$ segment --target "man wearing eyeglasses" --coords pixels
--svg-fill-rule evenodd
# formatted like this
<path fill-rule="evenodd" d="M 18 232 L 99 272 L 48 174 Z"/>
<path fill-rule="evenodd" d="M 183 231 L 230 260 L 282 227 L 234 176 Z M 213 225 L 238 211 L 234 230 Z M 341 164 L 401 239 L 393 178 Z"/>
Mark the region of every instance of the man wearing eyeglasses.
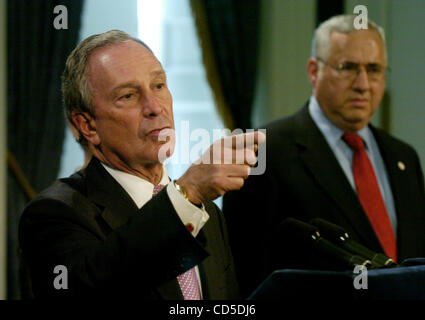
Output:
<path fill-rule="evenodd" d="M 281 224 L 288 216 L 306 222 L 314 218 L 321 218 L 344 228 L 354 240 L 376 252 L 382 253 L 400 263 L 407 258 L 425 256 L 425 208 L 423 176 L 417 154 L 411 147 L 370 124 L 371 119 L 381 103 L 384 94 L 387 58 L 384 31 L 370 20 L 366 30 L 355 30 L 354 15 L 335 16 L 317 27 L 313 42 L 312 55 L 307 64 L 307 73 L 314 92 L 307 105 L 291 117 L 275 121 L 266 126 L 267 132 L 267 167 L 265 175 L 250 177 L 242 189 L 227 194 L 224 199 L 223 209 L 229 225 L 236 269 L 243 294 L 248 295 L 274 270 L 285 268 L 320 269 L 332 270 L 345 268 L 330 257 L 315 251 L 298 238 L 299 233 L 290 234 L 281 232 Z"/>

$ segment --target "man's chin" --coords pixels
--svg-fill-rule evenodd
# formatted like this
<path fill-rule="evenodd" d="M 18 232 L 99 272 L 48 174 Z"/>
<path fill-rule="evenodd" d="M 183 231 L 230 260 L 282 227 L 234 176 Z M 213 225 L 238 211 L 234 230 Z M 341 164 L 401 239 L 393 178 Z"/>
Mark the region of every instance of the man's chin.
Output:
<path fill-rule="evenodd" d="M 156 155 L 157 155 L 156 160 L 162 163 L 172 156 L 174 152 L 175 145 L 173 143 L 167 142 L 165 143 L 160 143 L 156 149 L 157 150 Z"/>
<path fill-rule="evenodd" d="M 369 121 L 364 119 L 365 118 L 360 118 L 350 117 L 352 118 L 348 118 L 344 119 L 343 123 L 342 128 L 344 131 L 354 132 L 358 131 L 362 129 L 368 125 Z"/>
<path fill-rule="evenodd" d="M 355 124 L 356 123 L 365 123 L 367 124 L 370 120 L 373 114 L 371 114 L 371 109 L 368 107 L 349 107 L 343 115 L 345 121 Z"/>

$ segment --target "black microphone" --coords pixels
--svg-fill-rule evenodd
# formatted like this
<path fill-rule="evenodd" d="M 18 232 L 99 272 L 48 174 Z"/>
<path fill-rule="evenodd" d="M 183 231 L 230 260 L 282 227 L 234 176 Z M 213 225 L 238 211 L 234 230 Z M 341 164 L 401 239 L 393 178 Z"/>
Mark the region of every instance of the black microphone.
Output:
<path fill-rule="evenodd" d="M 305 244 L 313 244 L 314 247 L 321 252 L 338 260 L 343 263 L 346 267 L 350 267 L 352 268 L 358 265 L 362 265 L 367 267 L 371 267 L 371 262 L 362 256 L 354 255 L 350 252 L 337 246 L 331 242 L 322 237 L 317 227 L 298 220 L 293 218 L 287 218 L 282 222 L 280 231 L 287 235 L 290 234 L 292 239 Z"/>
<path fill-rule="evenodd" d="M 315 218 L 310 221 L 311 224 L 315 226 L 319 229 L 321 234 L 335 244 L 353 253 L 361 256 L 371 261 L 372 267 L 377 268 L 396 267 L 398 266 L 392 259 L 385 255 L 381 253 L 377 253 L 369 249 L 357 242 L 351 239 L 348 233 L 341 227 L 337 225 L 320 218 Z"/>

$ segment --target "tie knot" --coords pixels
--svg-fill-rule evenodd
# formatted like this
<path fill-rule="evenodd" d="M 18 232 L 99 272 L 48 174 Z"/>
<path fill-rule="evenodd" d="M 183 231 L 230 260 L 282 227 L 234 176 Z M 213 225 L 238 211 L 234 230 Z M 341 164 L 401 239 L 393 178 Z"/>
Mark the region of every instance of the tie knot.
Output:
<path fill-rule="evenodd" d="M 348 132 L 344 133 L 342 137 L 345 142 L 355 151 L 358 151 L 364 149 L 364 143 L 362 139 L 358 134 L 352 133 L 346 133 Z"/>
<path fill-rule="evenodd" d="M 162 185 L 160 184 L 155 186 L 154 187 L 153 192 L 153 196 L 154 196 L 162 190 L 165 186 L 166 185 Z"/>

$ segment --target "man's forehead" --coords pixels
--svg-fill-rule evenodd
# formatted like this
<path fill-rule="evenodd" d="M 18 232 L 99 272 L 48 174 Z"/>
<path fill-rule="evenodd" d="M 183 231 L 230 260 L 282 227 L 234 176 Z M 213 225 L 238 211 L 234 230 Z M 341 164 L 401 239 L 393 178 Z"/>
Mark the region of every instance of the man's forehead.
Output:
<path fill-rule="evenodd" d="M 97 77 L 95 78 L 106 76 L 109 74 L 115 74 L 113 75 L 132 73 L 133 71 L 142 69 L 144 73 L 150 76 L 154 76 L 165 73 L 160 63 L 149 49 L 137 42 L 131 41 L 132 40 L 106 46 L 93 51 L 88 58 L 87 69 L 87 75 L 90 77 Z"/>
<path fill-rule="evenodd" d="M 331 39 L 334 41 L 343 41 L 347 44 L 349 44 L 355 41 L 366 41 L 371 40 L 375 41 L 381 45 L 383 45 L 382 40 L 377 30 L 371 29 L 368 29 L 364 30 L 357 30 L 347 33 L 336 31 L 332 31 L 330 35 Z"/>
<path fill-rule="evenodd" d="M 107 62 L 113 59 L 119 60 L 128 58 L 128 56 L 139 56 L 143 57 L 150 58 L 157 61 L 156 57 L 153 54 L 150 50 L 141 44 L 135 41 L 131 40 L 127 40 L 122 42 L 110 44 L 96 49 L 92 51 L 88 57 L 89 61 L 100 60 L 100 62 Z"/>
<path fill-rule="evenodd" d="M 382 60 L 384 57 L 384 45 L 377 31 L 373 30 L 361 30 L 357 31 L 354 31 L 350 33 L 344 33 L 335 31 L 331 33 L 331 56 L 339 57 L 342 56 L 348 59 L 351 57 L 353 59 L 363 59 Z"/>

